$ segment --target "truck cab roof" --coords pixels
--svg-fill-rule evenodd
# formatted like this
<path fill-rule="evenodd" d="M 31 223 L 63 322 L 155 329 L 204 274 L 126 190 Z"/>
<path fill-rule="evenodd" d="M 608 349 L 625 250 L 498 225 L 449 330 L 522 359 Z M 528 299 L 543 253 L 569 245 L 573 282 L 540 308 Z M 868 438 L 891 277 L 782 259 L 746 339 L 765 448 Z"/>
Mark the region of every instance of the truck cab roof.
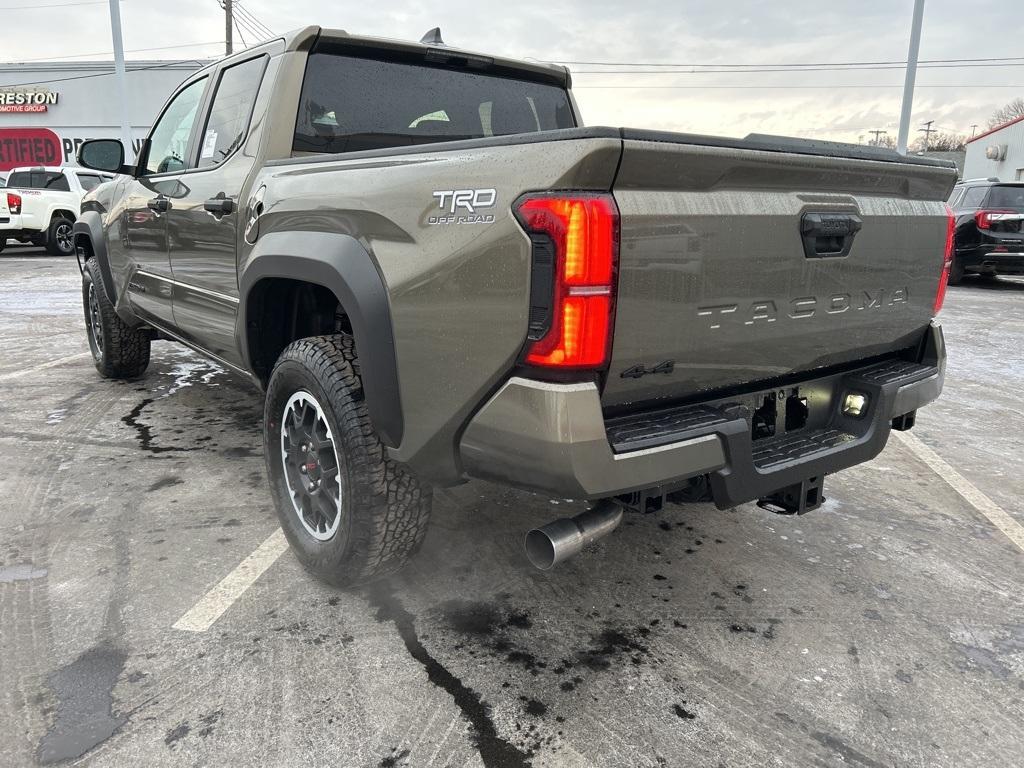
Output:
<path fill-rule="evenodd" d="M 342 29 L 323 28 L 315 25 L 289 31 L 280 36 L 264 41 L 261 45 L 282 41 L 285 51 L 310 51 L 319 43 L 330 43 L 337 46 L 361 50 L 366 53 L 377 51 L 381 53 L 425 59 L 435 63 L 449 63 L 453 66 L 484 70 L 497 70 L 524 75 L 530 79 L 544 80 L 567 88 L 571 87 L 571 75 L 565 66 L 543 62 L 518 60 L 452 47 L 444 43 L 428 42 L 418 42 L 377 37 L 353 35 Z M 240 58 L 250 56 L 253 47 L 233 55 Z M 234 57 L 229 57 L 209 66 L 220 66 Z"/>

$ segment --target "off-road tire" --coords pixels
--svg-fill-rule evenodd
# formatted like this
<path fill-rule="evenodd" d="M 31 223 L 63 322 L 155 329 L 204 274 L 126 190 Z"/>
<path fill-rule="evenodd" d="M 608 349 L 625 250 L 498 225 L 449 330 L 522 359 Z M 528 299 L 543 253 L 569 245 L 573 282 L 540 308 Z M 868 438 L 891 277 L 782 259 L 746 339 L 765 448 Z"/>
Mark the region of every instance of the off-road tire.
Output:
<path fill-rule="evenodd" d="M 105 378 L 129 379 L 140 376 L 147 368 L 150 360 L 151 340 L 146 331 L 132 328 L 117 315 L 105 289 L 98 262 L 94 257 L 86 261 L 83 273 L 83 304 L 88 341 L 97 371 Z M 93 308 L 90 303 L 90 290 L 95 298 L 99 333 L 93 330 Z"/>
<path fill-rule="evenodd" d="M 421 483 L 405 466 L 390 459 L 372 425 L 364 397 L 353 337 L 343 334 L 301 339 L 289 345 L 282 353 L 272 371 L 266 394 L 264 417 L 264 441 L 267 472 L 278 517 L 293 551 L 304 568 L 320 579 L 341 588 L 367 582 L 397 571 L 418 551 L 426 533 L 432 498 L 430 486 Z M 321 407 L 336 448 L 341 499 L 341 519 L 333 536 L 326 541 L 315 538 L 301 522 L 290 495 L 282 451 L 281 425 L 289 399 L 298 392 L 310 393 Z"/>
<path fill-rule="evenodd" d="M 54 256 L 70 256 L 75 254 L 74 239 L 72 231 L 73 223 L 70 219 L 60 216 L 55 216 L 51 221 L 47 231 L 45 243 L 47 252 Z"/>

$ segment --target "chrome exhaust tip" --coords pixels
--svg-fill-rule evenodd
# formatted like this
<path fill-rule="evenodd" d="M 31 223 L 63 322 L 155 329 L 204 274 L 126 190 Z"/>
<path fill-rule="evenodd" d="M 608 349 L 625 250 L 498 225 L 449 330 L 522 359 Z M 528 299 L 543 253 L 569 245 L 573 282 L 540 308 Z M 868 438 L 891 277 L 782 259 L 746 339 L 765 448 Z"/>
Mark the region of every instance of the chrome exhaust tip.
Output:
<path fill-rule="evenodd" d="M 537 569 L 548 570 L 576 554 L 589 544 L 613 531 L 621 522 L 624 510 L 614 500 L 606 499 L 597 503 L 594 507 L 571 518 L 561 518 L 541 527 L 529 531 L 525 538 L 525 548 L 528 559 Z"/>

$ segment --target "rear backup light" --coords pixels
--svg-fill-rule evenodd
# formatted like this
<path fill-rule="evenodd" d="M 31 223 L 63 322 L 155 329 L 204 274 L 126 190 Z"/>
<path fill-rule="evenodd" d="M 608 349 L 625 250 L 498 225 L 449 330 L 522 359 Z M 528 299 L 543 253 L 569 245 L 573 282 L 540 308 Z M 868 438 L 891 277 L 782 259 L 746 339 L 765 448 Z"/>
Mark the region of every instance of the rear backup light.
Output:
<path fill-rule="evenodd" d="M 548 326 L 542 336 L 533 340 L 526 349 L 525 362 L 529 365 L 550 368 L 600 368 L 609 361 L 612 321 L 615 271 L 617 259 L 619 218 L 616 204 L 610 194 L 568 193 L 524 196 L 515 206 L 516 217 L 534 242 L 536 259 L 538 247 L 553 249 L 551 299 Z M 532 301 L 546 298 L 533 296 Z"/>
<path fill-rule="evenodd" d="M 7 193 L 6 196 L 8 208 L 11 214 L 16 215 L 21 214 L 22 200 L 21 196 L 13 193 Z"/>
<path fill-rule="evenodd" d="M 999 215 L 1016 213 L 1016 211 L 1006 210 L 980 210 L 975 213 L 975 220 L 979 229 L 990 230 L 995 216 Z"/>
<path fill-rule="evenodd" d="M 866 411 L 869 399 L 867 395 L 859 393 L 850 393 L 845 396 L 842 407 L 842 413 L 847 416 L 858 417 L 862 416 Z"/>
<path fill-rule="evenodd" d="M 942 269 L 933 307 L 933 315 L 937 315 L 942 308 L 946 292 L 954 255 L 955 218 L 951 209 L 947 204 L 947 229 Z"/>

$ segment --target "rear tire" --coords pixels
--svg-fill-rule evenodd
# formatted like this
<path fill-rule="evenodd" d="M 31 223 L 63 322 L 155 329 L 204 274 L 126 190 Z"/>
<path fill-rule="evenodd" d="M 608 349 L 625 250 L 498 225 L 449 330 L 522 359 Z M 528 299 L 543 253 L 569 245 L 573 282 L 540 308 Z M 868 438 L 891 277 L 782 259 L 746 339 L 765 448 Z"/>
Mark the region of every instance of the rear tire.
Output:
<path fill-rule="evenodd" d="M 132 328 L 117 315 L 105 289 L 97 260 L 91 257 L 86 261 L 83 273 L 83 304 L 88 340 L 97 371 L 105 378 L 133 378 L 141 375 L 149 365 L 151 341 L 147 332 Z"/>
<path fill-rule="evenodd" d="M 265 460 L 275 506 L 282 528 L 302 566 L 318 578 L 341 588 L 368 581 L 396 572 L 417 552 L 425 536 L 433 494 L 405 466 L 390 459 L 372 425 L 364 398 L 353 337 L 343 334 L 300 339 L 284 349 L 271 374 L 265 401 L 264 424 Z"/>
<path fill-rule="evenodd" d="M 965 272 L 962 264 L 958 258 L 954 256 L 949 273 L 948 284 L 951 285 L 960 285 L 965 277 Z"/>
<path fill-rule="evenodd" d="M 69 256 L 75 253 L 73 229 L 73 222 L 69 219 L 55 215 L 48 228 L 45 244 L 47 252 L 54 256 Z"/>

